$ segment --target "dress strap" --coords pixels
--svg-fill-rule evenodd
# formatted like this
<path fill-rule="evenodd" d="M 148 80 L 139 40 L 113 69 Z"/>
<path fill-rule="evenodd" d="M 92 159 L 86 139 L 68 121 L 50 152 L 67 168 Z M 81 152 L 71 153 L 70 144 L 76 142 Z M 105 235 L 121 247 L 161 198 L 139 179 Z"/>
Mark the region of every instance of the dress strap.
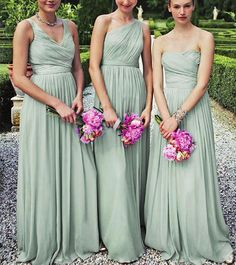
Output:
<path fill-rule="evenodd" d="M 28 21 L 32 27 L 34 30 L 35 28 L 35 23 L 31 18 L 27 18 L 26 21 Z"/>
<path fill-rule="evenodd" d="M 67 19 L 62 19 L 62 21 L 64 28 L 64 34 L 67 35 L 72 36 L 71 32 L 69 28 L 69 24 L 68 26 L 69 22 L 69 20 Z"/>

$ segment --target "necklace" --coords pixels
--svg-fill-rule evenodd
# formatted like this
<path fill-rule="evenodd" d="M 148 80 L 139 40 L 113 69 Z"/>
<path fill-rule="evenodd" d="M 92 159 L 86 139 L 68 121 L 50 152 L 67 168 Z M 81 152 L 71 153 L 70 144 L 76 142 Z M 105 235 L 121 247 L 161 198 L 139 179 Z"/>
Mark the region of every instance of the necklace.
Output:
<path fill-rule="evenodd" d="M 36 13 L 36 17 L 38 20 L 39 21 L 42 23 L 43 23 L 51 27 L 55 26 L 57 23 L 57 19 L 56 17 L 56 21 L 52 23 L 48 22 L 49 21 L 44 20 L 40 17 L 38 13 Z"/>

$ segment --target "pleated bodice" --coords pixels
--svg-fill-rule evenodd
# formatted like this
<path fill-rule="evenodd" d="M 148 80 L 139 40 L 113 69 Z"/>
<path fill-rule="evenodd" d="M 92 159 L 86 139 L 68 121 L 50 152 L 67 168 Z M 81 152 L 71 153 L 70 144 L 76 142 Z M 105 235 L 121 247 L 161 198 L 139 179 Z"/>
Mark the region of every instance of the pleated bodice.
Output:
<path fill-rule="evenodd" d="M 31 19 L 28 19 L 33 29 L 34 33 L 34 39 L 31 44 L 29 50 L 29 62 L 32 66 L 33 74 L 45 74 L 50 73 L 50 75 L 55 73 L 56 74 L 60 73 L 71 72 L 71 69 L 74 56 L 75 50 L 73 39 L 69 29 L 68 28 L 68 20 L 62 20 L 64 28 L 63 38 L 60 43 L 57 42 L 50 37 L 47 33 L 42 30 L 38 24 Z M 41 51 L 43 46 L 43 52 Z"/>
<path fill-rule="evenodd" d="M 162 60 L 162 64 L 164 68 L 165 72 L 165 76 L 166 84 L 165 88 L 167 89 L 172 88 L 177 88 L 192 89 L 195 87 L 197 80 L 197 74 L 200 61 L 201 54 L 197 51 L 191 50 L 187 50 L 189 51 L 181 52 L 171 52 L 167 51 L 163 53 Z"/>
<path fill-rule="evenodd" d="M 130 23 L 119 27 L 119 28 L 114 29 L 107 33 L 105 38 L 104 45 L 102 65 L 131 66 L 138 68 L 139 64 L 139 58 L 141 53 L 143 49 L 143 35 L 141 23 L 135 20 Z"/>

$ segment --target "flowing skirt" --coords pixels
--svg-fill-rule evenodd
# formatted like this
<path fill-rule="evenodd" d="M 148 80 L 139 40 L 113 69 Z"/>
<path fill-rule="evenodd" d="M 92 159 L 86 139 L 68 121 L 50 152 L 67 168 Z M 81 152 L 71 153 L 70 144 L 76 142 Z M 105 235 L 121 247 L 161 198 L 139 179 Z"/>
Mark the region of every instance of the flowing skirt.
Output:
<path fill-rule="evenodd" d="M 190 111 L 181 123 L 181 129 L 185 129 L 191 133 L 196 144 L 196 148 L 189 160 L 179 163 L 167 161 L 163 156 L 162 151 L 166 145 L 166 141 L 159 132 L 159 126 L 155 122 L 151 142 L 150 161 L 149 165 L 145 206 L 146 236 L 145 241 L 146 245 L 161 251 L 164 259 L 172 259 L 178 262 L 184 261 L 196 264 L 201 264 L 207 259 L 220 262 L 224 261 L 232 251 L 229 241 L 228 234 L 228 229 L 225 224 L 221 208 L 217 178 L 212 118 L 209 105 L 209 97 L 207 93 L 205 95 L 192 111 Z M 182 89 L 179 92 L 168 87 L 165 92 L 170 113 L 175 112 L 189 94 L 189 89 Z"/>
<path fill-rule="evenodd" d="M 102 240 L 107 248 L 109 258 L 122 262 L 127 262 L 135 260 L 144 253 L 144 249 L 141 232 L 141 225 L 143 222 L 143 217 L 144 197 L 146 184 L 147 164 L 149 153 L 149 132 L 147 128 L 141 138 L 135 145 L 124 148 L 120 138 L 119 133 L 111 128 L 105 128 L 105 134 L 94 143 L 95 158 L 98 175 L 98 192 L 99 214 L 99 227 Z M 140 115 L 145 107 L 146 97 L 146 90 L 143 77 L 139 69 L 134 67 L 120 66 L 102 66 L 103 74 L 108 95 L 114 109 L 121 120 L 125 113 L 129 113 L 133 112 Z M 100 105 L 98 98 L 95 98 L 95 104 L 98 108 Z"/>
<path fill-rule="evenodd" d="M 17 199 L 17 230 L 18 248 L 20 253 L 18 262 L 32 261 L 32 265 L 46 265 L 55 262 L 64 264 L 72 261 L 79 257 L 83 259 L 99 250 L 99 242 L 97 212 L 97 179 L 93 153 L 90 145 L 81 144 L 78 137 L 75 133 L 74 126 L 47 112 L 45 105 L 26 95 L 24 99 L 24 104 L 21 115 L 18 182 Z M 71 73 L 49 74 L 47 75 L 32 75 L 32 81 L 47 92 L 57 97 L 70 106 L 75 96 L 75 82 Z"/>

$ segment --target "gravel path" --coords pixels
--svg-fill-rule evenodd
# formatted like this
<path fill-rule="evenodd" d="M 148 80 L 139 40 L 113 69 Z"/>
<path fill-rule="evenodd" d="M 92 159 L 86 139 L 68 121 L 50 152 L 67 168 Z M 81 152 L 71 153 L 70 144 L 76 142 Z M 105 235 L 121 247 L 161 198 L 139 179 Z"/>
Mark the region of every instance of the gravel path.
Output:
<path fill-rule="evenodd" d="M 230 237 L 232 245 L 235 249 L 236 245 L 236 183 L 236 157 L 235 153 L 236 149 L 236 121 L 235 116 L 219 107 L 215 102 L 212 102 L 213 119 L 214 123 L 216 144 L 216 152 L 217 156 L 220 192 L 225 220 L 230 230 Z M 0 219 L 0 265 L 8 265 L 13 264 L 16 257 L 16 189 L 17 169 L 18 147 L 18 133 L 9 133 L 5 134 L 0 134 Z M 139 261 L 133 263 L 133 265 L 141 265 L 172 264 L 174 263 L 161 261 L 159 253 L 151 249 L 147 249 L 145 254 L 141 257 Z M 95 255 L 83 262 L 79 260 L 73 263 L 73 265 L 86 264 L 115 265 L 120 263 L 108 261 L 106 251 Z M 90 90 L 84 92 L 87 94 L 85 105 L 86 109 L 90 105 L 93 96 Z M 215 263 L 207 262 L 204 264 L 217 264 Z"/>

